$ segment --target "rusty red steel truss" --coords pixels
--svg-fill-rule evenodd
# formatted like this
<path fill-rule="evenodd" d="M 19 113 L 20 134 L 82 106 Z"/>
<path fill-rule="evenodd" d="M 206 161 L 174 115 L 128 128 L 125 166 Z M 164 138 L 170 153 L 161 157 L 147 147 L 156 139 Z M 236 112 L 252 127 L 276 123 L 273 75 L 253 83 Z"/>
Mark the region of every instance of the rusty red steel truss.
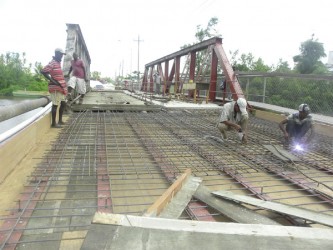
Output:
<path fill-rule="evenodd" d="M 160 78 L 163 89 L 163 94 L 170 94 L 170 85 L 174 85 L 174 93 L 181 93 L 184 83 L 194 82 L 195 83 L 201 79 L 205 74 L 209 74 L 209 80 L 208 97 L 210 101 L 216 101 L 216 89 L 218 78 L 218 64 L 221 67 L 225 80 L 226 85 L 229 86 L 234 100 L 244 96 L 242 89 L 235 73 L 226 55 L 222 46 L 222 38 L 214 37 L 171 54 L 149 63 L 145 65 L 145 69 L 141 86 L 141 90 L 146 92 L 155 93 L 157 89 L 154 89 L 154 74 L 158 74 Z M 200 52 L 201 60 L 197 60 L 198 54 Z M 225 97 L 226 88 L 224 88 L 223 100 Z M 187 96 L 191 97 L 191 92 L 189 91 Z M 181 64 L 184 68 L 181 74 Z M 196 65 L 199 61 L 202 65 Z M 171 67 L 168 66 L 172 63 Z"/>

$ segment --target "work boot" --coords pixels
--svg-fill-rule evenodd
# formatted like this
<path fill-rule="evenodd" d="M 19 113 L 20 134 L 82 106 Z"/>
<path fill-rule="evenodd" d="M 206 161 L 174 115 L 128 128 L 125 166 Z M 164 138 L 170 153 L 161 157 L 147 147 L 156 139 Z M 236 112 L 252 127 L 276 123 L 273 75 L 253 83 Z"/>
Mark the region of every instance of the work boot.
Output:
<path fill-rule="evenodd" d="M 61 125 L 65 125 L 65 122 L 61 121 L 59 121 L 58 124 Z"/>

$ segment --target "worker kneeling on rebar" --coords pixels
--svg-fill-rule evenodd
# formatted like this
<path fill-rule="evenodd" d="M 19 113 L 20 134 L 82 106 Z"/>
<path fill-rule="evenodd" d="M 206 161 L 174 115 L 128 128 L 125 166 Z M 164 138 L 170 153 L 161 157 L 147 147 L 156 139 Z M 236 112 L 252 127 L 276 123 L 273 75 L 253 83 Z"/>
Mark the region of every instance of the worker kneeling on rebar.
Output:
<path fill-rule="evenodd" d="M 238 98 L 237 101 L 233 101 L 228 103 L 223 106 L 218 124 L 218 128 L 222 134 L 224 140 L 228 139 L 226 131 L 229 130 L 234 130 L 238 132 L 237 136 L 238 136 L 239 140 L 243 142 L 243 143 L 247 143 L 248 138 L 247 136 L 248 128 L 247 128 L 249 116 L 247 109 L 247 101 L 243 98 Z"/>
<path fill-rule="evenodd" d="M 309 143 L 312 138 L 314 133 L 312 116 L 310 114 L 310 108 L 308 104 L 301 104 L 298 109 L 298 112 L 290 115 L 279 123 L 279 127 L 283 133 L 285 139 L 288 144 L 292 142 L 296 144 L 303 143 Z M 306 135 L 309 130 L 309 135 L 305 136 Z"/>

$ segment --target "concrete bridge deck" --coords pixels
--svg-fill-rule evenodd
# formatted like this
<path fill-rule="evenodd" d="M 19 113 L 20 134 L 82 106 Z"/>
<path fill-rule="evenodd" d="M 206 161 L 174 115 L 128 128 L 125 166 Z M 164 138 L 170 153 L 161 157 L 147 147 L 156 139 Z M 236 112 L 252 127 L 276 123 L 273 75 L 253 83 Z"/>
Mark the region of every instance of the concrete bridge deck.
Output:
<path fill-rule="evenodd" d="M 332 137 L 318 134 L 306 151 L 288 151 L 300 161 L 283 160 L 264 146 L 270 145 L 276 148 L 282 147 L 282 136 L 277 127 L 277 122 L 260 116 L 251 116 L 249 140 L 248 144 L 240 144 L 234 135 L 230 135 L 230 141 L 222 142 L 216 126 L 219 109 L 217 105 L 194 105 L 190 108 L 186 107 L 168 109 L 167 105 L 153 106 L 149 100 L 130 97 L 120 92 L 106 93 L 101 92 L 87 98 L 77 111 L 66 115 L 66 124 L 61 130 L 49 129 L 43 137 L 20 163 L 17 170 L 13 171 L 1 185 L 1 196 L 13 202 L 2 204 L 2 225 L 0 237 L 1 249 L 91 249 L 98 244 L 104 244 L 100 238 L 92 236 L 92 230 L 101 230 L 92 223 L 96 212 L 100 212 L 136 216 L 140 217 L 170 186 L 176 178 L 187 169 L 191 169 L 192 175 L 202 179 L 203 185 L 211 191 L 230 191 L 234 193 L 285 204 L 333 216 L 332 187 L 333 180 Z M 237 233 L 224 235 L 223 230 L 212 232 L 196 232 L 194 237 L 187 233 L 183 235 L 161 226 L 155 231 L 146 226 L 140 230 L 136 228 L 118 228 L 122 225 L 105 226 L 105 233 L 110 230 L 128 243 L 145 238 L 140 247 L 147 246 L 149 240 L 151 249 L 166 249 L 187 246 L 193 249 L 206 249 L 205 240 L 194 241 L 204 235 L 211 240 L 209 245 L 214 249 L 220 249 L 220 238 L 213 235 L 219 234 L 236 249 L 241 249 L 246 244 L 267 250 L 266 241 L 275 242 L 282 249 L 293 242 L 284 240 L 282 235 L 263 235 L 264 229 L 254 237 L 245 232 L 242 237 L 236 237 Z M 296 226 L 301 230 L 292 232 L 296 238 L 294 242 L 304 242 L 294 245 L 304 249 L 311 248 L 329 249 L 332 240 L 323 236 L 332 234 L 332 228 L 313 221 L 307 221 L 251 206 L 238 205 L 279 223 L 282 231 L 291 226 Z M 179 219 L 183 220 L 208 221 L 218 228 L 220 223 L 238 223 L 238 228 L 253 230 L 249 224 L 244 226 L 231 214 L 222 212 L 199 199 L 199 195 L 194 195 Z M 101 110 L 92 107 L 103 100 L 113 100 L 109 108 L 105 107 Z M 112 245 L 125 246 L 121 241 L 108 241 L 104 236 L 105 249 L 113 249 Z M 134 110 L 126 108 L 133 103 L 141 107 Z M 24 173 L 20 184 L 19 169 Z M 322 230 L 321 238 L 314 232 Z M 21 185 L 21 189 L 15 189 L 14 184 Z M 192 245 L 189 241 L 198 242 Z"/>
<path fill-rule="evenodd" d="M 162 109 L 159 105 L 153 105 L 146 99 L 139 99 L 129 95 L 124 94 L 120 89 L 119 91 L 105 91 L 91 92 L 87 93 L 82 104 L 76 104 L 76 103 L 72 105 L 72 111 L 91 110 L 98 110 L 103 111 L 101 110 L 118 111 L 154 111 Z"/>

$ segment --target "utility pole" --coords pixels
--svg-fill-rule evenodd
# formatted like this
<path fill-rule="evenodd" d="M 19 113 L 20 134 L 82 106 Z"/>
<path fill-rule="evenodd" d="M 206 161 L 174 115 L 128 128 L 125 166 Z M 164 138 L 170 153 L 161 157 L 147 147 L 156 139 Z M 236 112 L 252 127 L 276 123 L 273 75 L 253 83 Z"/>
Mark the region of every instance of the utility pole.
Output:
<path fill-rule="evenodd" d="M 131 56 L 130 69 L 130 74 L 132 74 L 132 47 L 131 49 Z"/>
<path fill-rule="evenodd" d="M 123 73 L 124 70 L 124 59 L 122 59 L 122 78 L 123 76 L 124 71 Z"/>
<path fill-rule="evenodd" d="M 139 85 L 140 78 L 140 74 L 139 69 L 140 69 L 139 65 L 140 51 L 140 42 L 143 42 L 143 40 L 140 40 L 140 36 L 138 34 L 138 40 L 133 40 L 138 42 L 138 63 L 137 68 L 138 66 L 137 73 L 137 82 Z"/>

